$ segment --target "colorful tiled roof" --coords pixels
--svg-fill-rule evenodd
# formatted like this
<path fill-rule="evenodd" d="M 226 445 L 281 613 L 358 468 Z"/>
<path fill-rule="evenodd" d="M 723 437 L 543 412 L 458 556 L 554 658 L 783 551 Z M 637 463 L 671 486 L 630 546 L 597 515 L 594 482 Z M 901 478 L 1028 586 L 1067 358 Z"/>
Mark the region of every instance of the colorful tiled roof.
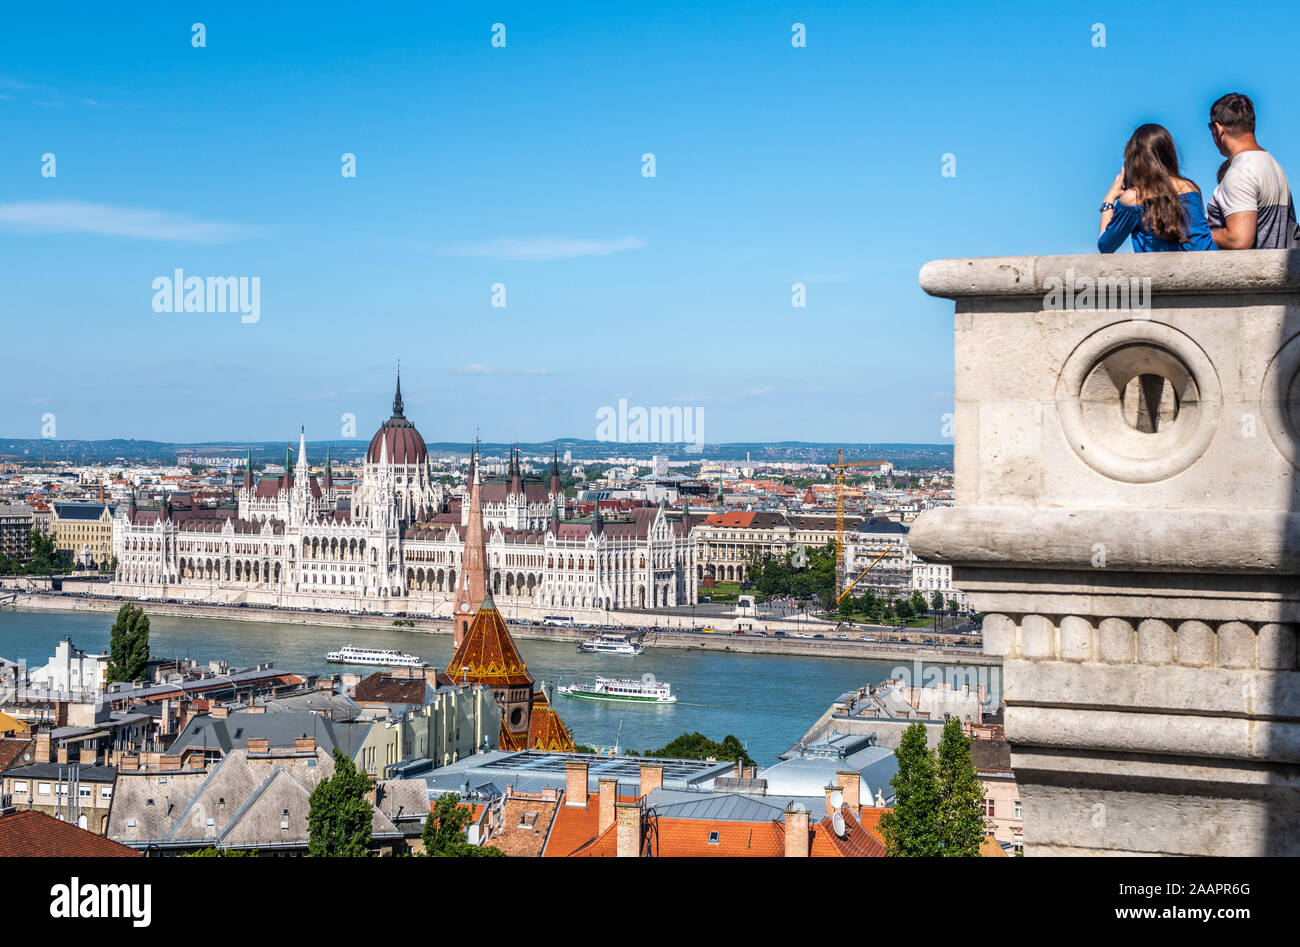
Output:
<path fill-rule="evenodd" d="M 518 651 L 489 591 L 460 645 L 456 650 L 446 670 L 459 681 L 466 680 L 490 686 L 514 686 L 531 685 L 534 680 Z"/>
<path fill-rule="evenodd" d="M 533 694 L 528 741 L 529 749 L 556 752 L 575 752 L 575 745 L 566 727 L 558 714 L 550 705 L 545 695 L 540 691 Z"/>

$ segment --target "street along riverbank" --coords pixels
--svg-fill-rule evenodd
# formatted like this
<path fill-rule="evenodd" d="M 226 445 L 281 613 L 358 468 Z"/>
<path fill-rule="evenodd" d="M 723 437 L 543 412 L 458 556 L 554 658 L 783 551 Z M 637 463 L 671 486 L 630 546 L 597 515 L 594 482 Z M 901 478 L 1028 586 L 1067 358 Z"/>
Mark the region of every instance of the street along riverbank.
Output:
<path fill-rule="evenodd" d="M 1001 665 L 1001 659 L 976 649 L 865 641 L 861 637 L 846 639 L 825 639 L 742 636 L 684 628 L 647 632 L 643 642 L 647 649 L 655 648 L 759 655 L 820 657 L 875 661 L 919 661 L 991 667 Z M 396 631 L 451 636 L 451 621 L 440 619 L 412 618 L 413 626 L 394 624 L 395 619 L 381 616 L 244 607 L 231 607 L 169 602 L 143 602 L 147 614 L 199 619 L 314 626 L 391 632 Z M 17 609 L 115 613 L 124 601 L 77 595 L 31 593 L 19 595 L 13 607 Z M 594 634 L 595 630 L 510 623 L 511 635 L 522 640 L 578 642 Z M 647 613 L 647 625 L 658 617 Z"/>

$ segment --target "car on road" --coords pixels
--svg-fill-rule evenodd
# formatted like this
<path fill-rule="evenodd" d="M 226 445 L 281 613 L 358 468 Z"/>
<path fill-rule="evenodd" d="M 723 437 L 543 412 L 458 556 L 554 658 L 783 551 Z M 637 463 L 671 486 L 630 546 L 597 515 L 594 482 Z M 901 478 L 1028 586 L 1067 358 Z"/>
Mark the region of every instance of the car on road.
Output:
<path fill-rule="evenodd" d="M 774 637 L 779 638 L 790 638 L 791 636 L 787 633 L 783 631 L 777 631 L 774 633 Z"/>
<path fill-rule="evenodd" d="M 819 633 L 812 636 L 815 639 L 824 639 L 826 635 L 822 634 Z"/>

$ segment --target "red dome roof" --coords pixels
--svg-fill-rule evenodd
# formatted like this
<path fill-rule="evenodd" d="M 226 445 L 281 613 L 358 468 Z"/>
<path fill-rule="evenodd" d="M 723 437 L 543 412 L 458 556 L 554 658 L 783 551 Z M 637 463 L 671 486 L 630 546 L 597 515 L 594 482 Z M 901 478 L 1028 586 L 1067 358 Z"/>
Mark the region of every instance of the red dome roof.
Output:
<path fill-rule="evenodd" d="M 393 409 L 393 415 L 380 428 L 371 440 L 367 455 L 367 463 L 379 463 L 382 444 L 386 443 L 386 453 L 388 462 L 396 464 L 414 464 L 426 462 L 428 455 L 427 448 L 423 438 L 413 424 L 404 417 L 399 375 Z"/>

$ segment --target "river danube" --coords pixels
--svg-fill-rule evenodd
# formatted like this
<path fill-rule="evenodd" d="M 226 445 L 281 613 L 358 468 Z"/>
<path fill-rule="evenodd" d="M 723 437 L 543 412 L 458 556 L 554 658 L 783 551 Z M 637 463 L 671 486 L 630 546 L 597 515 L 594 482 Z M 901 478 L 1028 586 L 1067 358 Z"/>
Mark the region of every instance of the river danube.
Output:
<path fill-rule="evenodd" d="M 646 674 L 670 683 L 679 700 L 674 706 L 637 706 L 556 698 L 556 706 L 579 744 L 613 745 L 621 727 L 620 746 L 637 750 L 658 748 L 685 732 L 699 731 L 717 742 L 730 733 L 739 738 L 760 766 L 767 766 L 799 740 L 839 694 L 887 678 L 898 663 L 833 658 L 725 653 L 650 648 L 637 656 L 595 655 L 578 652 L 575 643 L 516 639 L 516 644 L 537 681 L 552 685 L 591 680 L 596 676 L 639 678 Z M 319 626 L 150 616 L 152 654 L 193 658 L 203 662 L 223 658 L 235 669 L 270 661 L 277 669 L 327 675 L 344 669 L 326 662 L 325 653 L 349 644 L 407 651 L 442 669 L 452 657 L 451 635 Z M 92 652 L 108 649 L 113 613 L 34 611 L 0 609 L 0 657 L 38 667 L 49 661 L 59 639 L 67 635 L 76 647 Z M 365 674 L 373 670 L 352 667 L 345 670 Z"/>

